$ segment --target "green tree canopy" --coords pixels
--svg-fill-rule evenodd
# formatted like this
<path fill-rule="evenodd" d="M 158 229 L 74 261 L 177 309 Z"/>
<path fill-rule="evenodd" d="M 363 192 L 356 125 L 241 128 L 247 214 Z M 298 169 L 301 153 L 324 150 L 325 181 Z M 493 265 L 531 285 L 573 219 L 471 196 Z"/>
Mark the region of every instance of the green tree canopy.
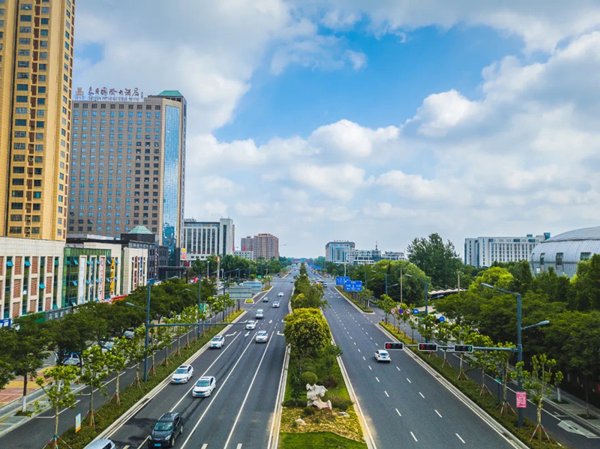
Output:
<path fill-rule="evenodd" d="M 408 245 L 407 250 L 409 261 L 414 264 L 431 277 L 433 286 L 440 287 L 452 286 L 456 285 L 457 274 L 462 265 L 462 263 L 456 254 L 454 245 L 448 240 L 445 244 L 439 234 L 433 233 L 427 238 L 416 238 Z"/>

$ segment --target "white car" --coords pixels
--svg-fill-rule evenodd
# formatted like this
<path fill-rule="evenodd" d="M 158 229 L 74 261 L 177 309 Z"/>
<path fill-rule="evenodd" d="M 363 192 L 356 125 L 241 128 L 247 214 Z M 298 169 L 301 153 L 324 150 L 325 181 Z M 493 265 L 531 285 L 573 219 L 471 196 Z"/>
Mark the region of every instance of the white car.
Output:
<path fill-rule="evenodd" d="M 209 376 L 202 376 L 196 383 L 193 388 L 192 393 L 192 397 L 206 397 L 210 396 L 213 391 L 216 387 L 216 381 L 215 377 Z"/>
<path fill-rule="evenodd" d="M 274 301 L 273 305 L 271 306 L 274 308 L 279 308 L 280 306 L 280 305 L 279 301 Z"/>
<path fill-rule="evenodd" d="M 255 314 L 255 318 L 258 319 L 263 319 L 264 317 L 264 313 L 263 309 L 258 309 Z"/>
<path fill-rule="evenodd" d="M 245 328 L 248 330 L 252 330 L 256 329 L 256 321 L 253 321 L 251 320 L 247 322 Z"/>
<path fill-rule="evenodd" d="M 266 343 L 268 340 L 268 332 L 264 330 L 259 330 L 256 335 L 255 340 L 257 343 Z"/>
<path fill-rule="evenodd" d="M 193 376 L 194 370 L 191 365 L 180 365 L 177 369 L 173 374 L 171 378 L 171 383 L 181 384 L 182 383 L 187 383 Z"/>
<path fill-rule="evenodd" d="M 215 348 L 219 349 L 223 347 L 225 340 L 225 339 L 222 335 L 218 335 L 214 337 L 213 338 L 210 343 L 210 349 Z"/>
<path fill-rule="evenodd" d="M 390 356 L 388 352 L 384 350 L 377 350 L 375 353 L 375 358 L 377 362 L 391 362 L 391 360 Z"/>
<path fill-rule="evenodd" d="M 279 292 L 278 295 L 278 297 L 283 297 L 284 295 L 284 293 L 283 292 Z"/>

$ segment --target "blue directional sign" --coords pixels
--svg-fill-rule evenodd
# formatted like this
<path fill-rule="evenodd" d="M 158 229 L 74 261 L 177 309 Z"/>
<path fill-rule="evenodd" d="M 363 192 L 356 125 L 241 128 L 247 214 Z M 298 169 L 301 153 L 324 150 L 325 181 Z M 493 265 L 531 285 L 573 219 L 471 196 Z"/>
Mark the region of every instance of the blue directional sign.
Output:
<path fill-rule="evenodd" d="M 8 318 L 9 319 L 0 319 L 0 329 L 6 327 L 10 327 L 12 323 L 12 319 Z"/>
<path fill-rule="evenodd" d="M 445 317 L 441 316 L 440 318 L 439 316 L 439 321 L 442 322 L 446 321 L 445 320 Z"/>
<path fill-rule="evenodd" d="M 312 267 L 316 270 L 322 270 L 322 267 L 320 266 L 315 265 Z"/>
<path fill-rule="evenodd" d="M 348 292 L 361 292 L 362 290 L 362 281 L 347 281 L 344 285 L 344 290 Z"/>
<path fill-rule="evenodd" d="M 415 308 L 413 311 L 414 312 L 412 313 L 416 315 L 419 314 L 419 310 Z"/>
<path fill-rule="evenodd" d="M 342 276 L 338 276 L 337 278 L 336 276 L 336 285 L 345 285 L 346 282 L 350 281 L 349 277 Z"/>

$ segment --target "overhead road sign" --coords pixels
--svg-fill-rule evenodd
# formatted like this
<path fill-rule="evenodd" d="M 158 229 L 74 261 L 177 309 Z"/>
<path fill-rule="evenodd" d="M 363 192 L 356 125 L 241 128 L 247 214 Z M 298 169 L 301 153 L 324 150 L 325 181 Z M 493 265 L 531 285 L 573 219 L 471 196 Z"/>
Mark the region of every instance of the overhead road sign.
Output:
<path fill-rule="evenodd" d="M 344 290 L 347 292 L 361 292 L 362 290 L 362 281 L 349 281 L 344 284 Z"/>
<path fill-rule="evenodd" d="M 253 297 L 253 293 L 254 289 L 250 286 L 244 287 L 246 286 L 231 286 L 229 290 L 230 299 L 249 299 Z"/>
<path fill-rule="evenodd" d="M 345 285 L 345 283 L 350 281 L 350 278 L 345 276 L 340 276 L 336 277 L 336 285 L 343 286 L 341 285 Z"/>

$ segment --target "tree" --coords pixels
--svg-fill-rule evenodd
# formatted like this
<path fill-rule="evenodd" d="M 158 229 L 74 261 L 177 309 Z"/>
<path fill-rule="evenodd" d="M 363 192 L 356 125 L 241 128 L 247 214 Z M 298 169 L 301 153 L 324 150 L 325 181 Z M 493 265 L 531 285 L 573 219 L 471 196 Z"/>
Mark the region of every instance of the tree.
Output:
<path fill-rule="evenodd" d="M 324 347 L 331 339 L 331 335 L 329 327 L 324 317 L 318 309 L 297 309 L 285 318 L 285 327 L 283 332 L 287 342 L 293 351 L 301 356 L 307 356 Z"/>
<path fill-rule="evenodd" d="M 600 310 L 600 254 L 594 254 L 589 261 L 579 262 L 577 270 L 577 275 L 573 281 L 574 293 L 573 304 L 578 311 Z"/>
<path fill-rule="evenodd" d="M 133 337 L 131 341 L 131 345 L 124 346 L 126 349 L 127 359 L 131 361 L 136 363 L 136 377 L 135 382 L 141 388 L 140 371 L 140 364 L 148 355 L 148 351 L 145 350 L 145 329 L 142 327 L 140 327 L 135 329 Z"/>
<path fill-rule="evenodd" d="M 472 367 L 481 370 L 482 381 L 480 395 L 483 395 L 485 390 L 489 391 L 485 383 L 485 374 L 486 370 L 495 370 L 495 357 L 491 352 L 484 350 L 479 350 L 473 352 L 473 358 L 470 364 Z M 471 333 L 467 338 L 467 343 L 474 346 L 481 347 L 494 347 L 493 341 L 488 336 L 477 333 Z"/>
<path fill-rule="evenodd" d="M 421 317 L 417 315 L 417 321 L 419 332 L 421 336 L 421 342 L 424 337 L 427 341 L 431 340 L 434 334 L 434 328 L 436 324 L 435 322 L 436 318 L 434 314 L 430 314 Z"/>
<path fill-rule="evenodd" d="M 132 351 L 128 348 L 135 343 L 131 340 L 122 337 L 115 340 L 111 351 L 107 353 L 106 362 L 109 370 L 115 373 L 116 377 L 116 382 L 115 395 L 117 404 L 120 404 L 120 376 L 127 366 L 128 358 L 128 354 Z"/>
<path fill-rule="evenodd" d="M 27 412 L 27 388 L 29 379 L 33 380 L 37 377 L 37 373 L 43 366 L 48 346 L 48 336 L 47 327 L 36 323 L 34 314 L 17 318 L 14 326 L 10 330 L 4 331 L 12 333 L 13 341 L 12 350 L 10 354 L 10 363 L 16 376 L 23 376 L 22 413 Z"/>
<path fill-rule="evenodd" d="M 452 337 L 457 344 L 461 344 L 465 342 L 471 333 L 471 328 L 467 325 L 460 325 L 455 323 L 455 324 L 450 325 L 450 330 Z M 467 379 L 463 367 L 464 354 L 461 352 L 460 357 L 459 374 L 457 380 L 460 380 L 462 376 L 466 381 Z"/>
<path fill-rule="evenodd" d="M 396 306 L 396 302 L 389 296 L 384 294 L 385 295 L 382 295 L 380 300 L 376 301 L 377 306 L 383 310 L 385 314 L 385 322 L 387 325 L 388 321 L 388 314 L 391 314 L 392 309 Z"/>
<path fill-rule="evenodd" d="M 514 411 L 508 402 L 507 399 L 508 381 L 512 378 L 509 366 L 510 359 L 514 352 L 504 351 L 494 351 L 492 354 L 496 367 L 496 371 L 502 382 L 503 398 L 500 415 L 500 417 L 507 407 Z M 512 343 L 506 342 L 503 344 L 498 342 L 497 347 L 506 348 L 513 348 L 517 347 Z"/>
<path fill-rule="evenodd" d="M 85 369 L 80 377 L 81 381 L 89 388 L 90 392 L 89 412 L 90 426 L 95 427 L 95 422 L 94 409 L 93 405 L 94 391 L 97 390 L 102 394 L 102 392 L 106 387 L 103 382 L 109 376 L 108 363 L 108 359 L 100 346 L 94 345 L 82 353 L 82 358 Z"/>
<path fill-rule="evenodd" d="M 530 400 L 537 406 L 537 424 L 535 432 L 538 432 L 538 440 L 541 441 L 542 437 L 542 429 L 550 441 L 541 422 L 542 417 L 541 415 L 544 399 L 552 394 L 552 386 L 558 387 L 563 379 L 562 371 L 554 371 L 557 364 L 555 359 L 548 360 L 547 355 L 543 354 L 539 356 L 534 355 L 531 362 L 532 370 L 530 371 L 525 370 L 525 366 L 524 362 L 518 362 L 516 366 L 516 372 L 513 373 L 513 377 L 521 376 L 523 388 L 528 395 Z"/>
<path fill-rule="evenodd" d="M 451 336 L 450 327 L 447 321 L 441 321 L 434 327 L 434 331 L 433 335 L 436 340 L 440 342 L 442 346 L 447 346 L 449 342 Z M 450 365 L 447 359 L 447 350 L 443 348 L 444 357 L 443 366 L 446 364 Z"/>
<path fill-rule="evenodd" d="M 74 408 L 76 401 L 76 395 L 71 388 L 71 384 L 77 380 L 81 371 L 79 367 L 75 366 L 55 366 L 45 372 L 43 376 L 36 379 L 36 383 L 45 393 L 48 401 L 55 412 L 55 425 L 53 438 L 54 448 L 58 449 L 58 441 L 60 438 L 58 434 L 59 416 L 60 418 L 59 410 L 64 407 Z M 47 379 L 52 379 L 51 383 L 46 383 Z"/>
<path fill-rule="evenodd" d="M 428 238 L 414 239 L 412 243 L 408 245 L 407 250 L 409 261 L 414 264 L 431 277 L 434 286 L 442 286 L 454 285 L 457 272 L 462 265 L 462 263 L 456 254 L 454 245 L 448 240 L 445 244 L 438 233 L 433 233 Z"/>
<path fill-rule="evenodd" d="M 0 332 L 0 391 L 12 380 L 15 378 L 13 365 L 11 360 L 11 356 L 17 343 L 16 334 L 8 329 L 2 329 Z"/>

